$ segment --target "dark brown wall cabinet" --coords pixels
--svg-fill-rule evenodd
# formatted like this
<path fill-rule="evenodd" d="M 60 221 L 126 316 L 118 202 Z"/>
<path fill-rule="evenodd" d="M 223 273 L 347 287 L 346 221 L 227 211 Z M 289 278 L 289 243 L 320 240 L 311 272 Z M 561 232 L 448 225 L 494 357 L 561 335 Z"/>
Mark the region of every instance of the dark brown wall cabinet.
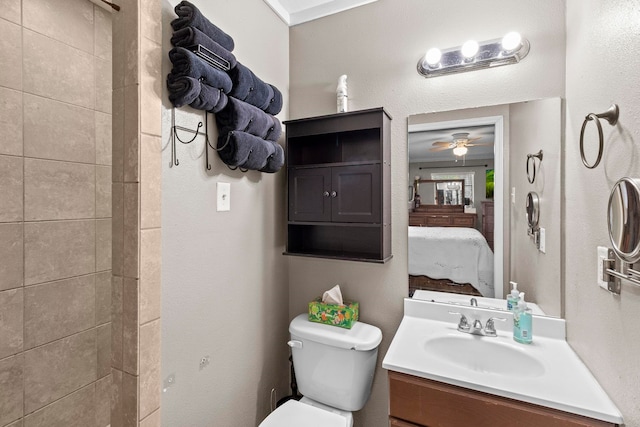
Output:
<path fill-rule="evenodd" d="M 288 186 L 288 233 L 286 254 L 374 262 L 384 262 L 391 258 L 390 155 L 390 116 L 381 108 L 286 121 L 287 131 Z"/>

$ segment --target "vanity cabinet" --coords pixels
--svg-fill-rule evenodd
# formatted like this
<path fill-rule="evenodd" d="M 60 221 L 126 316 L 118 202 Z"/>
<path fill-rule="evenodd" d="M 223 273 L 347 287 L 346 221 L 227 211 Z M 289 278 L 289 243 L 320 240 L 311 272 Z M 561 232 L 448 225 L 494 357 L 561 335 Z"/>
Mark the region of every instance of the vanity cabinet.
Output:
<path fill-rule="evenodd" d="M 287 255 L 319 257 L 385 263 L 391 256 L 390 152 L 390 116 L 381 108 L 286 121 L 288 190 Z"/>
<path fill-rule="evenodd" d="M 389 371 L 389 425 L 396 427 L 424 427 L 464 426 L 487 427 L 513 426 L 526 427 L 611 427 L 617 425 L 578 415 L 519 401 L 396 372 Z"/>

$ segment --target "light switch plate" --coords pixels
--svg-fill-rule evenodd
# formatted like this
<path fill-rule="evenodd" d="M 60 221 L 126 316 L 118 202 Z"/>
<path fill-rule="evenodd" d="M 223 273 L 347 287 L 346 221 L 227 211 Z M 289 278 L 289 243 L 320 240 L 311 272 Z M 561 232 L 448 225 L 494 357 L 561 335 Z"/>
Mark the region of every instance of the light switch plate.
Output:
<path fill-rule="evenodd" d="M 514 206 L 516 203 L 516 187 L 512 187 L 511 192 L 511 202 Z"/>
<path fill-rule="evenodd" d="M 230 183 L 218 182 L 217 185 L 217 211 L 230 211 Z"/>
<path fill-rule="evenodd" d="M 543 253 L 546 253 L 546 231 L 544 228 L 540 228 L 539 231 L 539 251 Z"/>

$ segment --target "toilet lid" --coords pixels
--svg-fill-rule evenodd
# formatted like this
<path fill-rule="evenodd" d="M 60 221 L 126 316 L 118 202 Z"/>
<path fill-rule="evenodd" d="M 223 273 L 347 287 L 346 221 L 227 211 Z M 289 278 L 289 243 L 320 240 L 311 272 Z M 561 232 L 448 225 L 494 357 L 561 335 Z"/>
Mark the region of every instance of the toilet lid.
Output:
<path fill-rule="evenodd" d="M 301 403 L 295 400 L 289 400 L 269 415 L 258 427 L 298 427 L 302 426 L 307 427 L 346 427 L 346 419 L 342 416 L 307 404 Z"/>

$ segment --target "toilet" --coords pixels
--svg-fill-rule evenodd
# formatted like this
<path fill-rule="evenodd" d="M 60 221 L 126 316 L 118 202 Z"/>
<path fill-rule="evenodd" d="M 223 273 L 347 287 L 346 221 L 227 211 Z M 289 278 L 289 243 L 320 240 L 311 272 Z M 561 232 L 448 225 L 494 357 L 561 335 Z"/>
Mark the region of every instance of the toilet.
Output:
<path fill-rule="evenodd" d="M 294 318 L 290 324 L 289 330 L 291 338 L 288 344 L 292 349 L 293 364 L 298 387 L 303 397 L 300 401 L 290 400 L 273 411 L 258 427 L 353 427 L 353 412 L 362 409 L 369 398 L 377 359 L 378 347 L 382 339 L 380 328 L 357 321 L 351 329 L 310 322 L 306 313 Z"/>

